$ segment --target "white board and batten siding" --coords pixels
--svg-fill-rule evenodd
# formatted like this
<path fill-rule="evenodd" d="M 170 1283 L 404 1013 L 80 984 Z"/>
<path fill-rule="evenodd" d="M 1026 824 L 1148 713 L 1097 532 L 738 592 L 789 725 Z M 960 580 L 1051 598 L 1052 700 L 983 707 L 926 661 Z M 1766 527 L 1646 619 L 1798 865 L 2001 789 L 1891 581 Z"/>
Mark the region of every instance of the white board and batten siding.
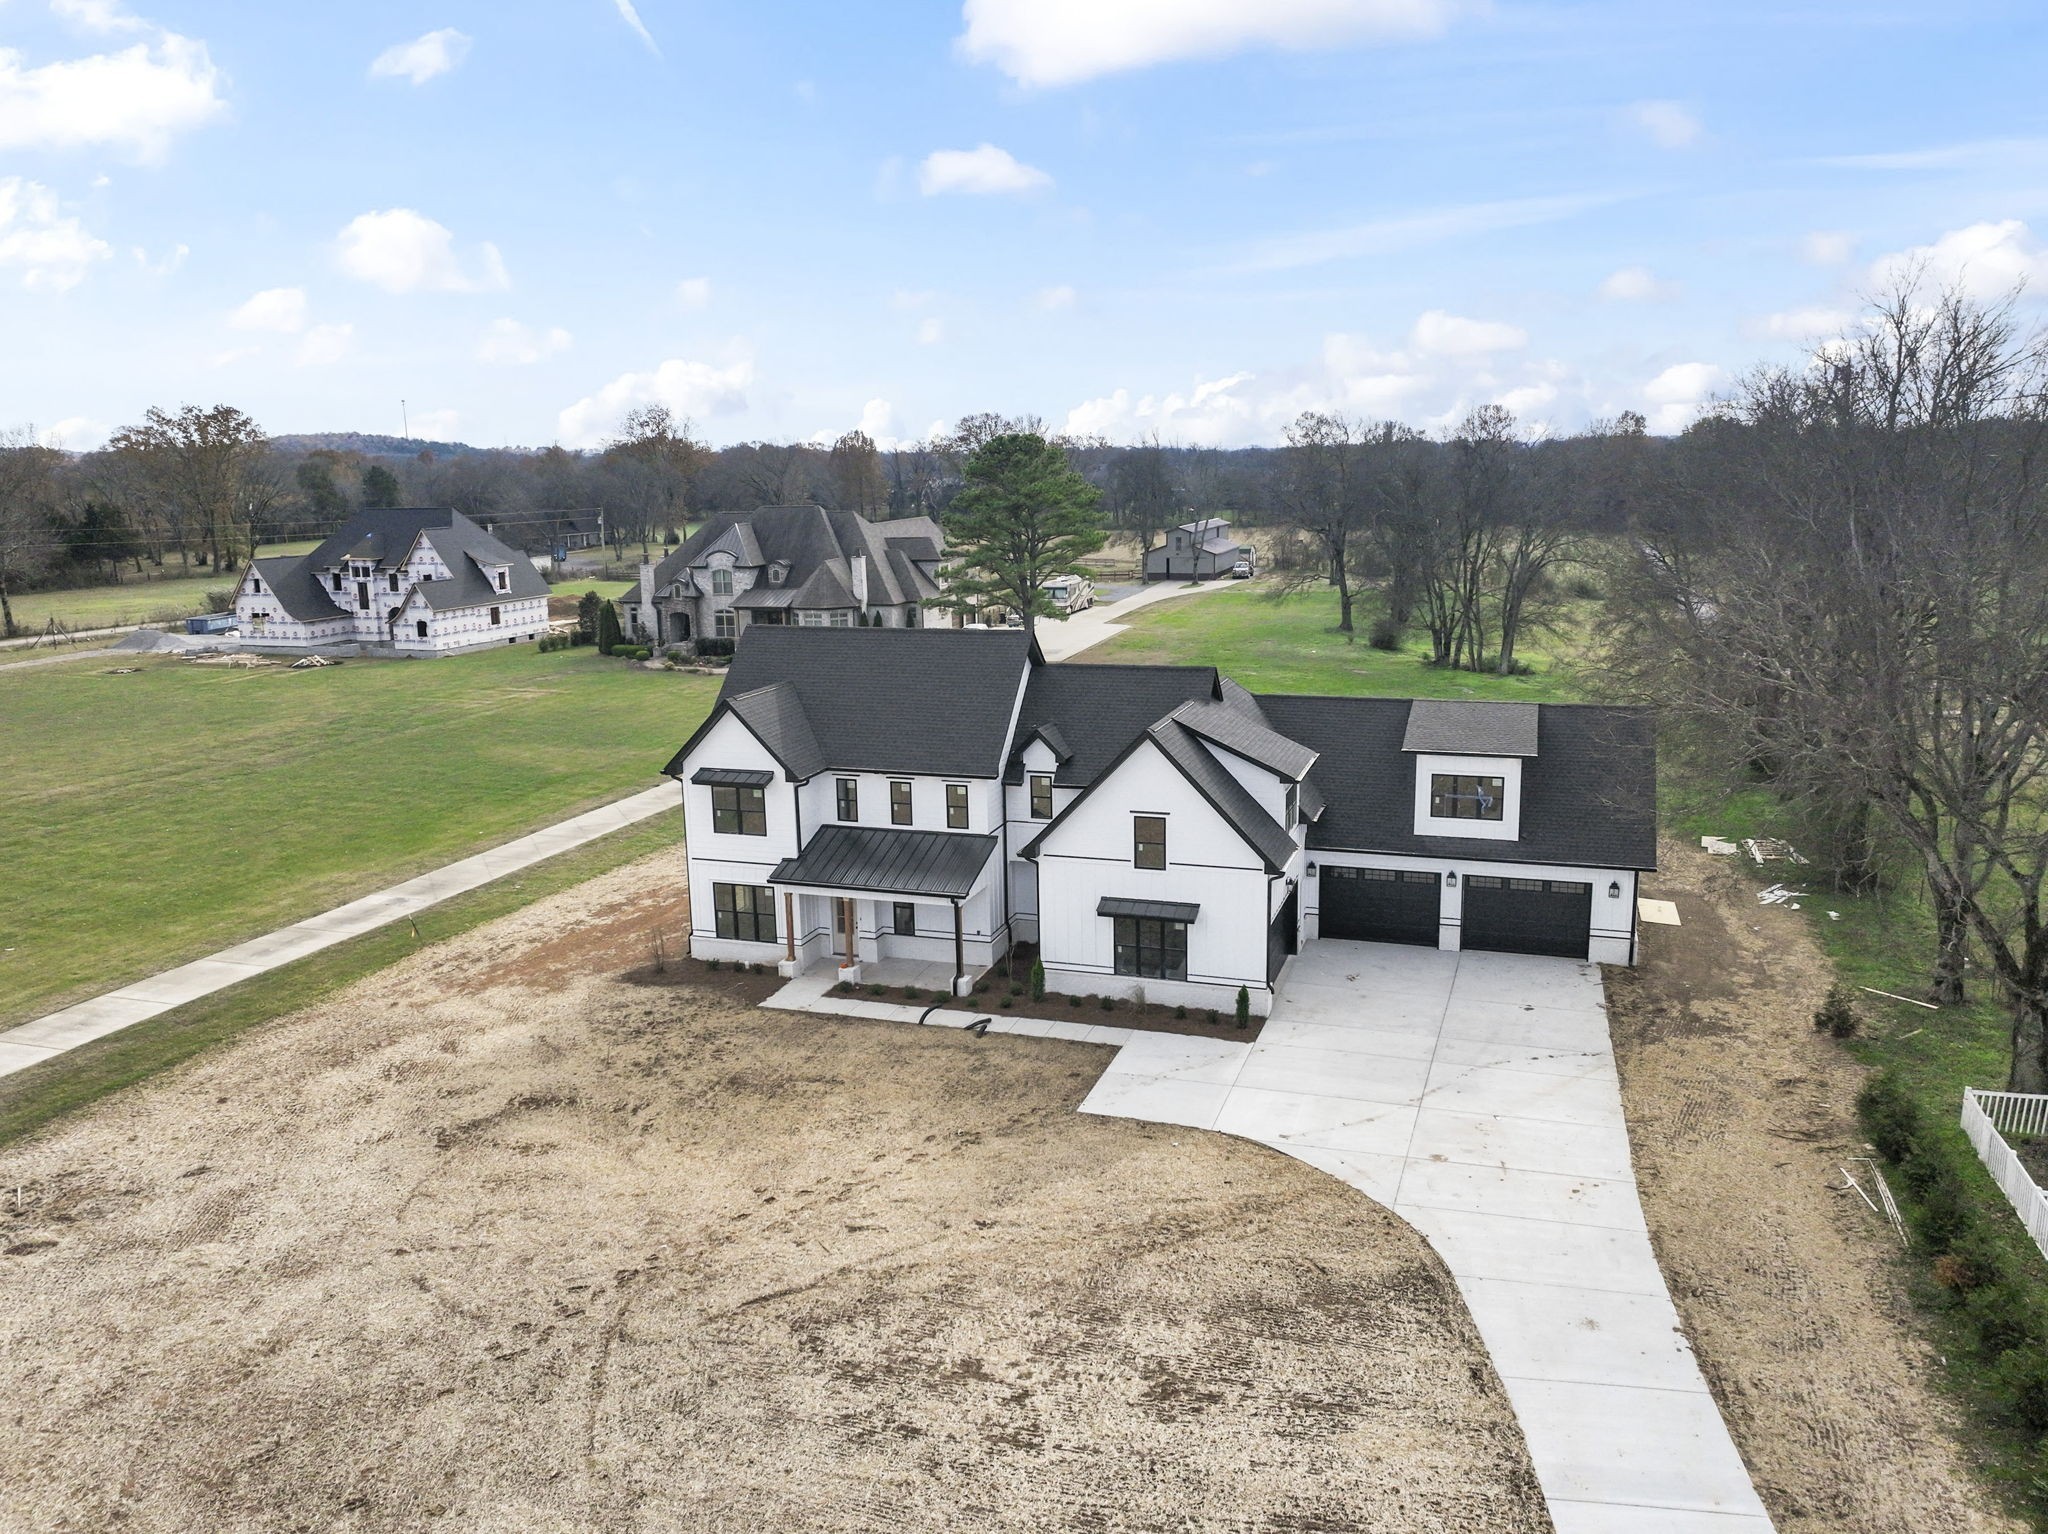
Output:
<path fill-rule="evenodd" d="M 1248 989 L 1255 1014 L 1265 1015 L 1272 1002 L 1266 978 L 1268 918 L 1285 895 L 1284 881 L 1271 878 L 1259 857 L 1192 784 L 1148 740 L 1115 768 L 1113 789 L 1104 784 L 1042 843 L 1037 857 L 1040 945 L 1049 989 L 1144 998 L 1147 1002 L 1228 1008 L 1239 985 Z M 1114 919 L 1096 914 L 1103 897 L 1191 903 L 1201 908 L 1187 935 L 1187 979 L 1180 982 L 1115 974 Z M 1166 869 L 1139 869 L 1133 862 L 1133 820 L 1136 815 L 1161 815 L 1167 822 Z"/>
<path fill-rule="evenodd" d="M 777 902 L 777 943 L 765 944 L 717 937 L 713 884 L 726 883 L 766 887 L 774 867 L 799 851 L 797 812 L 789 784 L 774 756 L 738 718 L 728 713 L 699 742 L 681 776 L 692 928 L 692 953 L 697 957 L 761 962 L 782 957 L 785 914 Z M 715 832 L 711 786 L 690 782 L 691 774 L 704 767 L 769 772 L 776 778 L 763 790 L 767 835 L 759 836 Z M 815 831 L 816 823 L 806 819 L 805 832 Z"/>

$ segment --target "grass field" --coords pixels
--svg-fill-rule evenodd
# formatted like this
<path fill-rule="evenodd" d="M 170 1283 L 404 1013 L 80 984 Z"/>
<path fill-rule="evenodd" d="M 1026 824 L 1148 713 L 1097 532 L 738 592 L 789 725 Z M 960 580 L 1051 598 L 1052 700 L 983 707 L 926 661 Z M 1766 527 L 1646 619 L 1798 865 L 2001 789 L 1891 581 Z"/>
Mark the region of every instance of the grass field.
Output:
<path fill-rule="evenodd" d="M 1535 670 L 1528 676 L 1500 677 L 1428 666 L 1426 647 L 1413 636 L 1404 651 L 1373 650 L 1364 639 L 1376 609 L 1364 600 L 1354 607 L 1355 640 L 1337 633 L 1338 609 L 1335 591 L 1324 588 L 1276 598 L 1262 584 L 1164 602 L 1133 614 L 1127 631 L 1077 656 L 1082 661 L 1133 664 L 1214 664 L 1252 691 L 1316 694 L 1562 701 L 1577 697 L 1570 666 L 1571 644 L 1546 635 L 1522 651 Z"/>
<path fill-rule="evenodd" d="M 208 573 L 151 580 L 134 577 L 119 584 L 42 591 L 9 595 L 17 624 L 30 632 L 41 630 L 52 617 L 68 629 L 124 626 L 180 618 L 205 611 L 207 591 L 232 588 L 240 578 L 240 571 L 223 574 Z M 259 558 L 308 552 L 316 545 L 310 540 L 263 546 Z"/>
<path fill-rule="evenodd" d="M 551 583 L 550 594 L 557 597 L 579 597 L 587 591 L 595 591 L 603 598 L 615 601 L 636 588 L 637 580 L 607 580 L 577 577 Z"/>
<path fill-rule="evenodd" d="M 136 674 L 115 677 L 102 659 L 0 674 L 0 736 L 9 770 L 0 785 L 0 868 L 7 871 L 7 900 L 0 908 L 0 1027 L 301 918 L 654 782 L 666 758 L 710 708 L 717 679 L 641 671 L 582 650 L 544 654 L 522 647 L 427 662 L 355 662 L 321 670 L 207 668 L 185 660 L 139 659 Z"/>

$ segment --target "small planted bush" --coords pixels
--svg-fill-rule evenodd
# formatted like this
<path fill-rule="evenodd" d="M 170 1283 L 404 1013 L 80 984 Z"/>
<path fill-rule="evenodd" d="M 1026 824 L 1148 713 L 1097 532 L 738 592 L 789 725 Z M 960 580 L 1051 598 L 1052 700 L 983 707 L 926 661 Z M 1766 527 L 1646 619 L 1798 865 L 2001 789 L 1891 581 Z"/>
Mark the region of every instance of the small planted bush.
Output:
<path fill-rule="evenodd" d="M 1041 960 L 1034 959 L 1030 969 L 1029 978 L 1030 995 L 1034 1002 L 1042 1000 L 1045 994 L 1045 971 Z"/>
<path fill-rule="evenodd" d="M 1251 1013 L 1248 989 L 1241 985 L 1237 993 L 1235 1008 L 1236 1027 L 1241 1030 L 1248 1029 Z"/>
<path fill-rule="evenodd" d="M 1008 1009 L 1012 1008 L 1014 1004 L 1014 994 L 1004 995 L 1000 1000 L 999 1005 L 1001 1008 Z"/>
<path fill-rule="evenodd" d="M 1113 1010 L 1115 1003 L 1112 997 L 1105 995 L 1099 998 L 1100 1011 L 1109 1011 Z"/>
<path fill-rule="evenodd" d="M 1383 616 L 1374 620 L 1369 630 L 1368 643 L 1374 649 L 1386 652 L 1396 652 L 1401 649 L 1405 636 L 1403 627 L 1390 617 Z"/>
<path fill-rule="evenodd" d="M 1185 1005 L 1176 1005 L 1173 1015 L 1176 1020 L 1185 1020 L 1188 1016 L 1188 1011 Z"/>
<path fill-rule="evenodd" d="M 1859 1026 L 1859 1018 L 1851 993 L 1841 984 L 1831 986 L 1821 1006 L 1816 1010 L 1813 1019 L 1815 1029 L 1837 1039 L 1847 1039 L 1855 1036 Z"/>
<path fill-rule="evenodd" d="M 712 958 L 707 961 L 707 968 L 712 971 L 718 971 L 722 969 L 722 961 L 717 958 Z"/>

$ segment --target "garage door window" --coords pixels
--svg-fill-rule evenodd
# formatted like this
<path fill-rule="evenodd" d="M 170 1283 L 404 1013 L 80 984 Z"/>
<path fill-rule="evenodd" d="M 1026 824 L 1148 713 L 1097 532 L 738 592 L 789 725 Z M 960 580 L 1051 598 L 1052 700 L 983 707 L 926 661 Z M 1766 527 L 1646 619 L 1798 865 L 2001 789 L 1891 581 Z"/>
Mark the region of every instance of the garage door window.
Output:
<path fill-rule="evenodd" d="M 777 936 L 773 893 L 771 888 L 721 883 L 713 885 L 716 932 L 719 938 L 773 943 Z"/>
<path fill-rule="evenodd" d="M 1184 981 L 1186 974 L 1187 923 L 1150 918 L 1114 917 L 1115 972 L 1119 975 Z"/>
<path fill-rule="evenodd" d="M 1432 774 L 1431 813 L 1432 818 L 1501 821 L 1504 817 L 1504 779 L 1500 777 L 1447 774 Z"/>

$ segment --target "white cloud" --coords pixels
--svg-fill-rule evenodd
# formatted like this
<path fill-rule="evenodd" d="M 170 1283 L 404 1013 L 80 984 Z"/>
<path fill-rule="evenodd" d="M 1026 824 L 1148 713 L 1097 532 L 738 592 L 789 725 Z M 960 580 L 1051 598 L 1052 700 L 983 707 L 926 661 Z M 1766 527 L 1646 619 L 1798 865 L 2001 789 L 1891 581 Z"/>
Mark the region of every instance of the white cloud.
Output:
<path fill-rule="evenodd" d="M 19 50 L 0 48 L 0 150 L 111 147 L 145 161 L 161 160 L 176 134 L 202 125 L 225 113 L 221 78 L 203 43 L 138 21 L 110 5 L 85 3 L 58 9 L 89 29 L 101 32 L 155 30 L 155 38 L 124 49 L 30 67 Z"/>
<path fill-rule="evenodd" d="M 349 354 L 353 345 L 353 325 L 344 323 L 317 325 L 305 333 L 296 352 L 295 363 L 299 366 L 324 366 L 339 362 Z"/>
<path fill-rule="evenodd" d="M 1558 392 L 1554 384 L 1539 382 L 1504 391 L 1493 401 L 1519 418 L 1527 417 L 1554 402 Z"/>
<path fill-rule="evenodd" d="M 661 402 L 678 414 L 699 419 L 744 410 L 752 377 L 752 363 L 744 355 L 723 366 L 686 359 L 668 359 L 651 371 L 623 373 L 601 389 L 559 412 L 558 437 L 566 446 L 587 447 L 600 444 L 630 408 Z"/>
<path fill-rule="evenodd" d="M 83 280 L 92 263 L 110 257 L 112 247 L 92 234 L 76 217 L 63 213 L 56 195 L 48 188 L 20 177 L 0 178 L 0 269 L 19 271 L 21 286 L 33 290 L 65 291 Z"/>
<path fill-rule="evenodd" d="M 857 429 L 866 434 L 879 445 L 894 445 L 894 439 L 889 435 L 893 420 L 893 409 L 888 401 L 878 398 L 872 398 L 864 405 Z"/>
<path fill-rule="evenodd" d="M 478 246 L 474 266 L 466 266 L 455 252 L 452 233 L 444 226 L 410 209 L 398 208 L 358 215 L 338 235 L 338 259 L 344 273 L 396 294 L 425 291 L 474 292 L 509 288 L 509 277 L 496 247 L 488 242 Z"/>
<path fill-rule="evenodd" d="M 571 334 L 558 326 L 539 332 L 511 318 L 501 318 L 491 323 L 480 338 L 476 354 L 479 361 L 497 365 L 530 365 L 562 351 L 572 344 Z"/>
<path fill-rule="evenodd" d="M 1078 298 L 1074 287 L 1064 284 L 1044 288 L 1036 295 L 1036 305 L 1041 311 L 1052 312 L 1073 308 Z"/>
<path fill-rule="evenodd" d="M 1052 179 L 1046 172 L 1018 161 L 1006 151 L 986 142 L 971 150 L 940 150 L 928 155 L 918 170 L 919 189 L 925 197 L 954 193 L 979 195 L 1023 193 L 1051 186 Z"/>
<path fill-rule="evenodd" d="M 1418 317 L 1410 342 L 1422 354 L 1453 357 L 1481 356 L 1497 352 L 1522 349 L 1528 342 L 1527 333 L 1518 327 L 1505 323 L 1480 321 L 1451 315 L 1441 310 L 1431 310 Z"/>
<path fill-rule="evenodd" d="M 410 413 L 409 429 L 413 438 L 443 441 L 454 440 L 460 419 L 459 411 L 443 408 Z"/>
<path fill-rule="evenodd" d="M 659 57 L 660 51 L 658 44 L 642 20 L 632 0 L 614 0 L 616 9 L 620 17 L 650 51 Z"/>
<path fill-rule="evenodd" d="M 710 279 L 703 277 L 691 277 L 678 282 L 675 292 L 676 300 L 680 307 L 686 310 L 701 310 L 709 304 L 712 290 Z"/>
<path fill-rule="evenodd" d="M 1661 433 L 1679 432 L 1695 420 L 1710 397 L 1726 380 L 1726 372 L 1716 365 L 1700 362 L 1673 365 L 1665 369 L 1642 388 L 1642 399 L 1650 408 L 1647 413 L 1649 430 Z"/>
<path fill-rule="evenodd" d="M 1942 234 L 1936 241 L 1880 258 L 1871 268 L 1870 281 L 1880 291 L 1902 281 L 1930 282 L 1939 287 L 1955 287 L 1978 299 L 1997 299 L 2023 283 L 2037 290 L 2048 273 L 2048 253 L 2023 221 L 2011 219 L 1997 222 L 1983 222 Z"/>
<path fill-rule="evenodd" d="M 1648 100 L 1635 103 L 1628 110 L 1629 119 L 1659 147 L 1667 149 L 1689 148 L 1702 137 L 1703 126 L 1698 117 L 1678 102 L 1666 100 Z"/>
<path fill-rule="evenodd" d="M 104 443 L 113 430 L 110 423 L 82 416 L 73 416 L 59 420 L 42 434 L 42 441 L 46 446 L 68 451 L 85 451 Z"/>
<path fill-rule="evenodd" d="M 141 269 L 150 276 L 165 276 L 179 269 L 190 255 L 190 247 L 182 242 L 174 245 L 161 257 L 153 260 L 144 246 L 131 247 L 131 255 Z"/>
<path fill-rule="evenodd" d="M 296 333 L 304 328 L 307 315 L 307 298 L 303 288 L 279 287 L 256 292 L 229 316 L 229 325 L 235 329 Z"/>
<path fill-rule="evenodd" d="M 1800 243 L 1801 258 L 1810 264 L 1818 266 L 1838 266 L 1847 264 L 1853 258 L 1855 243 L 1854 235 L 1841 231 L 1813 231 L 1804 236 Z"/>
<path fill-rule="evenodd" d="M 1646 266 L 1629 266 L 1614 271 L 1599 285 L 1598 294 L 1603 299 L 1620 302 L 1638 302 L 1664 300 L 1677 296 L 1678 285 L 1658 279 Z"/>
<path fill-rule="evenodd" d="M 125 11 L 116 0 L 51 0 L 51 12 L 86 31 L 102 34 L 120 34 L 151 30 L 150 24 Z"/>
<path fill-rule="evenodd" d="M 1770 314 L 1745 324 L 1747 333 L 1778 339 L 1807 340 L 1836 337 L 1844 333 L 1855 321 L 1855 316 L 1849 311 L 1821 306 L 1809 306 Z"/>
<path fill-rule="evenodd" d="M 962 31 L 955 50 L 969 61 L 991 63 L 1024 86 L 1057 86 L 1174 60 L 1220 57 L 1252 46 L 1297 50 L 1436 35 L 1456 16 L 1482 8 L 1476 0 L 1186 0 L 965 0 Z"/>
<path fill-rule="evenodd" d="M 380 54 L 369 67 L 370 78 L 406 79 L 416 87 L 437 76 L 452 71 L 464 61 L 472 44 L 471 37 L 453 28 L 442 28 L 427 33 L 411 41 L 393 45 Z"/>
<path fill-rule="evenodd" d="M 1245 260 L 1232 270 L 1240 273 L 1293 269 L 1335 261 L 1383 255 L 1438 242 L 1559 221 L 1621 199 L 1611 194 L 1575 194 L 1455 205 L 1328 230 L 1311 231 L 1267 240 L 1253 247 Z"/>
<path fill-rule="evenodd" d="M 920 322 L 916 332 L 917 343 L 926 346 L 938 344 L 944 340 L 945 332 L 943 321 L 936 317 L 927 317 Z"/>

